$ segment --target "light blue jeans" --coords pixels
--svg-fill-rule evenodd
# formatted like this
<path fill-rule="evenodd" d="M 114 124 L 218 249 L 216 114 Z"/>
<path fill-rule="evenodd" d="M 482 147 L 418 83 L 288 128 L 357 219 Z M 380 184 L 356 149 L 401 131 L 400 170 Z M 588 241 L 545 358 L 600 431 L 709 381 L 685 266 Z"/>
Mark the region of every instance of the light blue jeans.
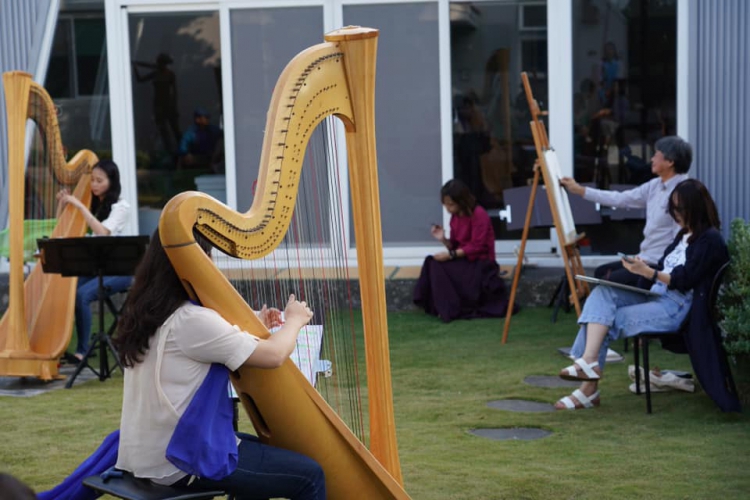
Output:
<path fill-rule="evenodd" d="M 599 285 L 593 289 L 586 301 L 581 315 L 578 320 L 580 328 L 570 352 L 577 360 L 584 354 L 586 342 L 586 327 L 589 322 L 608 326 L 609 330 L 602 343 L 598 359 L 600 370 L 604 368 L 607 352 L 610 342 L 621 337 L 630 337 L 646 331 L 662 331 L 667 332 L 676 330 L 689 312 L 692 301 L 692 290 L 686 293 L 661 287 L 657 290 L 664 293 L 656 297 L 607 286 Z"/>

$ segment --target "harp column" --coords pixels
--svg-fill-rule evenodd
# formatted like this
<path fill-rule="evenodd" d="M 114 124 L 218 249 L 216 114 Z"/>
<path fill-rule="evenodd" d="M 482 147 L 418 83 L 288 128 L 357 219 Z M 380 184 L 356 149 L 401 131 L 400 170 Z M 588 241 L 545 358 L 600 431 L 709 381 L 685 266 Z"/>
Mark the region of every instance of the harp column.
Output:
<path fill-rule="evenodd" d="M 359 270 L 368 383 L 370 427 L 370 448 L 372 453 L 397 481 L 402 482 L 395 430 L 395 417 L 393 408 L 383 262 L 382 240 L 375 132 L 374 106 L 377 42 L 378 30 L 358 27 L 347 27 L 327 34 L 325 40 L 332 43 L 337 43 L 344 54 L 345 67 L 352 104 L 354 123 L 345 122 L 347 133 L 348 161 L 353 217 Z"/>
<path fill-rule="evenodd" d="M 10 267 L 9 278 L 9 303 L 19 305 L 8 309 L 8 335 L 5 346 L 5 351 L 28 351 L 29 343 L 25 314 L 24 293 L 24 274 L 23 235 L 25 176 L 25 134 L 29 96 L 31 84 L 31 75 L 16 71 L 3 74 L 3 81 L 6 103 L 14 103 L 14 106 L 7 106 L 8 154 L 9 233 L 10 243 L 9 263 Z"/>

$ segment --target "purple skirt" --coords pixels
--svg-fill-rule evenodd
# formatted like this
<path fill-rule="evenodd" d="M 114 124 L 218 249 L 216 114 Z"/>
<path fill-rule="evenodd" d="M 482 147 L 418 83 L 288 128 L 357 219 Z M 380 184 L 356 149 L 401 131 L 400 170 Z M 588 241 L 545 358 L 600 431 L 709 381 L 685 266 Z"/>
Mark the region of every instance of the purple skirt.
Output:
<path fill-rule="evenodd" d="M 436 261 L 431 255 L 425 259 L 414 293 L 414 303 L 428 313 L 439 317 L 442 321 L 447 322 L 457 319 L 464 319 L 494 317 L 505 317 L 508 307 L 508 299 L 503 279 L 499 275 L 499 267 L 495 261 L 485 260 L 470 261 L 466 259 L 459 259 L 442 262 Z M 514 312 L 518 310 L 516 305 Z"/>

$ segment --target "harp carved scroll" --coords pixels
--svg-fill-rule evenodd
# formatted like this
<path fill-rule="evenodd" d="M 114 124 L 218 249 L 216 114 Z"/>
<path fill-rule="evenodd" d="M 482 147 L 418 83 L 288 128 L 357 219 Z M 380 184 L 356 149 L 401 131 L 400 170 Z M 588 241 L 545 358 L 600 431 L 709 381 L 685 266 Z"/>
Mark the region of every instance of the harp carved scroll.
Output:
<path fill-rule="evenodd" d="M 403 488 L 396 441 L 390 373 L 374 125 L 375 64 L 378 30 L 350 26 L 325 35 L 325 42 L 302 51 L 289 63 L 277 81 L 268 112 L 256 196 L 248 212 L 239 213 L 203 193 L 189 192 L 178 194 L 164 207 L 159 226 L 163 246 L 186 288 L 195 298 L 244 330 L 269 335 L 246 302 L 193 239 L 194 228 L 229 256 L 255 260 L 275 250 L 286 234 L 294 210 L 304 153 L 313 130 L 325 117 L 336 116 L 344 122 L 361 295 L 369 403 L 370 450 L 350 430 L 290 360 L 274 371 L 242 367 L 231 379 L 260 437 L 270 444 L 301 452 L 317 460 L 324 469 L 330 499 L 409 499 Z"/>
<path fill-rule="evenodd" d="M 14 70 L 3 74 L 8 129 L 9 263 L 9 305 L 0 322 L 0 376 L 30 376 L 48 380 L 58 377 L 58 361 L 70 341 L 77 279 L 43 273 L 42 266 L 36 265 L 26 278 L 24 271 L 25 233 L 26 223 L 41 219 L 57 219 L 49 237 L 69 237 L 84 236 L 87 226 L 83 216 L 71 206 L 56 215 L 55 194 L 59 188 L 66 187 L 85 204 L 90 204 L 90 171 L 98 160 L 93 151 L 81 150 L 67 163 L 61 141 L 55 105 L 46 91 L 32 80 L 31 75 Z M 28 166 L 26 160 L 26 127 L 28 119 L 34 122 L 40 139 L 32 145 Z M 35 193 L 35 204 L 28 203 L 24 196 L 28 192 Z"/>

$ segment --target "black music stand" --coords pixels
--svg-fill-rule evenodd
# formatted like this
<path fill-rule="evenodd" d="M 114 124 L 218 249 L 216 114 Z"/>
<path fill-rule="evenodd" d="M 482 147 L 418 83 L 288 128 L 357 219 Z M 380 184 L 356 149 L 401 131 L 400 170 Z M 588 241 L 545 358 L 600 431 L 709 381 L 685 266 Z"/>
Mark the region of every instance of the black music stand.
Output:
<path fill-rule="evenodd" d="M 149 243 L 149 236 L 101 236 L 97 237 L 58 238 L 49 239 L 45 238 L 37 240 L 43 271 L 47 273 L 57 273 L 67 277 L 98 276 L 99 331 L 92 336 L 90 345 L 65 387 L 71 388 L 75 379 L 84 367 L 88 367 L 103 381 L 111 376 L 116 366 L 109 367 L 108 349 L 113 353 L 116 364 L 122 370 L 117 352 L 112 343 L 110 335 L 111 331 L 104 331 L 104 306 L 107 299 L 103 282 L 104 276 L 132 276 Z M 87 362 L 97 346 L 99 347 L 99 367 L 98 371 Z M 112 310 L 116 320 L 117 311 Z"/>

